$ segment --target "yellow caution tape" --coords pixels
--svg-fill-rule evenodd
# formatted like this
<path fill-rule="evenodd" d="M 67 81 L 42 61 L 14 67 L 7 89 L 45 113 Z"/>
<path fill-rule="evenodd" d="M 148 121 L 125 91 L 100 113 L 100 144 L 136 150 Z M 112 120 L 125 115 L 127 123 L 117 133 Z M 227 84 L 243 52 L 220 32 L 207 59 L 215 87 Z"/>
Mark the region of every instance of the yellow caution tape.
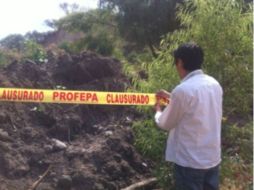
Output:
<path fill-rule="evenodd" d="M 87 91 L 81 91 L 59 90 L 33 89 L 6 88 L 0 88 L 0 101 L 23 102 L 47 103 L 58 103 L 81 104 L 90 104 L 113 105 L 137 105 L 152 106 L 157 102 L 155 94 L 149 93 L 136 93 L 114 92 L 109 92 Z"/>

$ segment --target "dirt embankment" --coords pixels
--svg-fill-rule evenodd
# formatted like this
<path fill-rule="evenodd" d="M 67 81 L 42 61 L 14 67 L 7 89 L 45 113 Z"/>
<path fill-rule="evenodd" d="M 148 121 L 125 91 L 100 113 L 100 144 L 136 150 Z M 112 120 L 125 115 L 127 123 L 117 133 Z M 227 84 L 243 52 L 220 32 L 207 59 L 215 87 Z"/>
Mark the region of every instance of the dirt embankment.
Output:
<path fill-rule="evenodd" d="M 1 102 L 0 107 L 0 190 L 21 190 L 29 189 L 36 180 L 51 166 L 49 172 L 37 188 L 39 190 L 91 190 L 120 189 L 149 176 L 150 176 L 150 163 L 142 158 L 133 147 L 133 134 L 131 128 L 131 124 L 138 116 L 133 108 L 120 106 L 73 105 L 53 104 L 13 103 Z M 59 56 L 49 51 L 49 62 L 44 64 L 37 64 L 28 60 L 23 63 L 14 63 L 0 70 L 0 87 L 7 87 L 37 88 L 50 89 L 63 88 L 74 90 L 123 91 L 129 85 L 128 81 L 121 71 L 121 63 L 117 60 L 101 57 L 93 53 L 85 52 L 79 55 L 72 56 L 65 54 Z"/>

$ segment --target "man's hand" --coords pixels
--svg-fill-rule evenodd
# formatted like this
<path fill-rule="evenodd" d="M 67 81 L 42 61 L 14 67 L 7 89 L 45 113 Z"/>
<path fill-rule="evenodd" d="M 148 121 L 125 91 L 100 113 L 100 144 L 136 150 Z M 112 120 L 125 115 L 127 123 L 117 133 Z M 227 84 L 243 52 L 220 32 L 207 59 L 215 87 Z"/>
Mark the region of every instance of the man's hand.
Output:
<path fill-rule="evenodd" d="M 154 108 L 156 112 L 164 110 L 163 109 L 162 107 L 166 106 L 169 102 L 170 98 L 170 93 L 165 90 L 161 90 L 157 92 L 156 95 L 156 103 L 154 107 Z"/>
<path fill-rule="evenodd" d="M 156 93 L 156 97 L 157 97 L 165 99 L 169 99 L 170 97 L 170 93 L 165 90 L 162 89 L 160 90 Z"/>
<path fill-rule="evenodd" d="M 157 92 L 156 95 L 156 103 L 161 105 L 161 104 L 165 106 L 165 105 L 169 104 L 170 98 L 170 93 L 165 90 L 161 90 Z"/>
<path fill-rule="evenodd" d="M 154 107 L 155 112 L 161 112 L 162 111 L 162 107 L 159 102 L 155 104 Z"/>

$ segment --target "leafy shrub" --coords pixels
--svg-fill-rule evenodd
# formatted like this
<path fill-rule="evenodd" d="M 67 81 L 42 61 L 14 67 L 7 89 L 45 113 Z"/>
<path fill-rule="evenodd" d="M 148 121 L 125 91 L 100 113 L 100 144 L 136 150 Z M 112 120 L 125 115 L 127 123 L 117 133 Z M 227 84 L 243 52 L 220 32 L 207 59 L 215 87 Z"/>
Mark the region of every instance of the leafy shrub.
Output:
<path fill-rule="evenodd" d="M 233 156 L 238 155 L 246 162 L 252 163 L 253 157 L 253 152 L 252 148 L 253 144 L 253 135 L 252 137 L 253 131 L 253 123 L 249 123 L 244 126 L 239 127 L 238 125 L 226 125 L 222 127 L 222 140 L 224 148 L 227 149 L 227 155 Z"/>
<path fill-rule="evenodd" d="M 107 56 L 111 55 L 113 51 L 114 47 L 113 46 L 113 39 L 109 39 L 111 38 L 106 34 L 104 33 L 100 33 L 96 35 L 90 35 L 86 36 L 83 42 L 84 42 L 85 46 L 88 50 L 94 51 L 102 55 Z"/>
<path fill-rule="evenodd" d="M 172 164 L 164 161 L 164 153 L 166 146 L 166 144 L 167 134 L 156 127 L 154 126 L 154 122 L 152 119 L 148 120 L 137 122 L 134 123 L 133 128 L 135 136 L 135 145 L 138 150 L 145 156 L 156 161 L 156 163 L 155 168 L 153 172 L 155 177 L 156 176 L 158 180 L 158 184 L 162 187 L 173 187 Z"/>
<path fill-rule="evenodd" d="M 4 49 L 0 49 L 0 66 L 4 66 L 9 64 L 13 62 L 14 61 L 20 61 L 22 57 L 22 55 L 14 50 Z"/>
<path fill-rule="evenodd" d="M 133 128 L 135 136 L 135 144 L 139 151 L 144 155 L 154 160 L 159 161 L 163 159 L 164 158 L 163 154 L 165 149 L 166 133 L 160 130 L 154 126 L 154 121 L 150 119 L 144 121 L 140 122 L 136 122 L 133 126 Z"/>
<path fill-rule="evenodd" d="M 240 190 L 251 189 L 253 185 L 252 183 L 253 175 L 253 123 L 251 122 L 244 126 L 240 127 L 236 125 L 226 125 L 222 127 L 222 145 L 223 143 L 222 151 L 223 155 L 221 167 L 221 177 L 223 181 L 222 186 L 222 190 L 232 189 L 236 189 Z"/>
<path fill-rule="evenodd" d="M 74 42 L 70 43 L 72 42 L 64 42 L 62 43 L 57 47 L 69 53 L 77 53 L 81 51 L 77 48 L 77 47 Z"/>
<path fill-rule="evenodd" d="M 119 36 L 115 24 L 115 19 L 114 14 L 107 10 L 98 9 L 92 10 L 85 12 L 74 12 L 59 20 L 56 24 L 59 28 L 67 30 L 71 32 L 81 32 L 85 34 L 79 41 L 69 44 L 63 44 L 63 48 L 71 51 L 78 52 L 85 50 L 89 50 L 94 51 L 102 55 L 109 56 L 114 52 L 114 47 L 118 46 Z"/>
<path fill-rule="evenodd" d="M 240 115 L 247 115 L 251 114 L 253 101 L 252 96 L 252 61 L 253 57 L 252 40 L 252 6 L 244 4 L 239 1 L 221 0 L 190 0 L 179 6 L 177 16 L 181 24 L 181 29 L 169 34 L 165 36 L 161 42 L 161 47 L 158 58 L 152 61 L 148 64 L 140 64 L 149 76 L 146 80 L 139 77 L 133 68 L 126 68 L 127 72 L 132 74 L 134 85 L 138 91 L 145 92 L 154 92 L 162 88 L 170 91 L 179 83 L 179 79 L 174 67 L 172 53 L 180 44 L 191 41 L 194 41 L 201 45 L 205 53 L 205 61 L 204 68 L 205 72 L 215 77 L 221 84 L 224 90 L 224 114 L 229 115 L 232 113 Z M 226 190 L 231 188 L 240 189 L 250 189 L 252 180 L 252 162 L 253 158 L 252 149 L 253 142 L 252 137 L 252 124 L 247 124 L 247 126 L 241 128 L 229 124 L 224 126 L 222 135 L 223 139 L 223 160 L 221 168 L 222 185 L 222 189 Z M 159 167 L 154 171 L 161 181 L 162 187 L 168 190 L 168 178 L 163 178 L 167 172 L 172 172 L 169 166 L 165 163 L 157 161 L 163 159 L 166 138 L 164 133 L 157 130 L 151 118 L 134 125 L 134 131 L 136 135 L 136 145 L 143 154 L 155 160 Z M 143 109 L 148 115 L 152 112 L 150 108 Z M 231 187 L 225 185 L 229 180 Z"/>
<path fill-rule="evenodd" d="M 177 16 L 181 24 L 182 28 L 165 36 L 161 42 L 161 49 L 158 58 L 153 61 L 146 69 L 149 77 L 147 81 L 137 81 L 140 91 L 146 91 L 153 92 L 161 88 L 163 88 L 171 91 L 175 85 L 179 82 L 175 69 L 172 65 L 173 61 L 172 53 L 180 44 L 185 42 L 194 41 L 201 45 L 205 53 L 205 59 L 204 70 L 209 74 L 215 77 L 221 84 L 224 90 L 224 109 L 227 114 L 233 113 L 244 114 L 249 114 L 252 109 L 252 61 L 253 57 L 252 42 L 252 6 L 243 6 L 246 5 L 235 1 L 223 0 L 219 1 L 215 0 L 191 0 L 178 7 Z"/>
<path fill-rule="evenodd" d="M 74 42 L 63 42 L 63 43 L 59 45 L 59 47 L 67 52 L 72 53 L 78 53 L 85 50 L 88 50 L 96 52 L 99 54 L 106 56 L 109 56 L 113 54 L 114 48 L 112 39 L 110 39 L 108 35 L 101 33 L 103 34 L 92 35 L 88 35 L 78 41 Z"/>
<path fill-rule="evenodd" d="M 17 51 L 22 51 L 24 47 L 25 38 L 22 35 L 18 34 L 12 34 L 10 35 L 9 35 L 0 41 L 0 45 L 4 48 Z"/>
<path fill-rule="evenodd" d="M 47 62 L 47 56 L 46 52 L 43 47 L 34 41 L 30 40 L 28 40 L 25 42 L 24 53 L 24 57 L 32 60 L 38 63 L 42 63 Z"/>
<path fill-rule="evenodd" d="M 157 177 L 158 183 L 158 184 L 160 187 L 164 187 L 164 189 L 176 190 L 178 189 L 174 189 L 174 185 L 173 168 L 173 164 L 165 161 L 160 161 L 162 162 L 157 162 L 154 170 L 153 171 L 153 175 Z"/>

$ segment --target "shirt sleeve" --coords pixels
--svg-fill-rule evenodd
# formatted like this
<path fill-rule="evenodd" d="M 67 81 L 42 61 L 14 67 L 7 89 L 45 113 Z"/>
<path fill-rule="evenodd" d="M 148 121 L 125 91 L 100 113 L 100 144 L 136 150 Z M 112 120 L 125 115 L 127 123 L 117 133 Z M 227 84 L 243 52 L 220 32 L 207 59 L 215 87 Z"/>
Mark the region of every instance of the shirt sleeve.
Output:
<path fill-rule="evenodd" d="M 184 102 L 184 93 L 180 90 L 174 90 L 171 95 L 171 97 L 170 104 L 162 111 L 164 112 L 156 112 L 155 117 L 155 121 L 159 128 L 168 131 L 173 128 L 176 127 L 177 124 L 182 117 L 184 112 L 184 106 L 183 108 Z"/>
<path fill-rule="evenodd" d="M 162 112 L 161 111 L 157 111 L 155 115 L 155 121 L 158 125 L 159 122 L 159 119 L 162 114 Z"/>

